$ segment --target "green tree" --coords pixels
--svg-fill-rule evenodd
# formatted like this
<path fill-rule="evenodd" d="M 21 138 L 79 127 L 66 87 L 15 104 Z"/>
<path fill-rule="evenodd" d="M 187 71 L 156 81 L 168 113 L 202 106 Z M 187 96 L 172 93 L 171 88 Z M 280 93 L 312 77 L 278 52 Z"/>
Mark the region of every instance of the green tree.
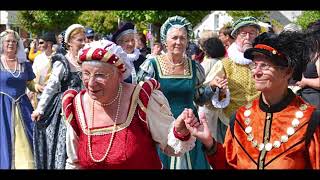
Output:
<path fill-rule="evenodd" d="M 44 31 L 52 31 L 56 33 L 58 33 L 65 29 L 70 25 L 74 23 L 77 23 L 77 20 L 81 12 L 77 11 L 19 11 L 17 14 L 17 21 L 21 26 L 23 28 L 28 31 L 33 33 L 34 34 L 40 34 Z"/>
<path fill-rule="evenodd" d="M 139 31 L 139 27 L 146 28 L 147 24 L 152 24 L 160 26 L 164 23 L 167 18 L 177 15 L 182 16 L 188 19 L 192 24 L 194 26 L 200 22 L 204 17 L 210 13 L 210 11 L 154 11 L 148 10 L 146 11 L 118 11 L 117 14 L 121 20 L 127 20 L 132 21 L 137 24 Z"/>
<path fill-rule="evenodd" d="M 194 28 L 198 23 L 200 23 L 203 18 L 211 12 L 209 11 L 157 11 L 147 10 L 145 11 L 119 11 L 116 13 L 121 20 L 124 21 L 131 21 L 135 23 L 138 31 L 142 32 L 143 30 L 148 29 L 148 25 L 150 25 L 151 24 L 153 28 L 153 32 L 152 32 L 158 42 L 159 39 L 160 33 L 160 28 L 161 26 L 169 17 L 177 15 L 182 16 L 189 20 Z"/>
<path fill-rule="evenodd" d="M 85 11 L 80 15 L 79 20 L 80 24 L 84 25 L 84 26 L 93 28 L 95 32 L 102 34 L 106 34 L 114 32 L 117 28 L 118 24 L 118 18 L 116 12 L 118 11 Z"/>
<path fill-rule="evenodd" d="M 235 21 L 243 17 L 250 16 L 252 16 L 260 20 L 260 21 L 264 21 L 269 20 L 268 17 L 269 12 L 267 11 L 226 11 L 228 15 L 232 17 L 233 19 L 233 21 Z"/>
<path fill-rule="evenodd" d="M 299 25 L 304 29 L 306 29 L 309 24 L 316 21 L 320 19 L 320 11 L 305 11 L 297 18 L 296 23 Z"/>

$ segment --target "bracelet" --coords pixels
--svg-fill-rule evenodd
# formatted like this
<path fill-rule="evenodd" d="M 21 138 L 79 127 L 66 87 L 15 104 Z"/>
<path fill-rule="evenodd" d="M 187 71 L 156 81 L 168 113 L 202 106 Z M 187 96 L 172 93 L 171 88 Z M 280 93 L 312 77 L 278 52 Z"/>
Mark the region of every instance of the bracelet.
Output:
<path fill-rule="evenodd" d="M 191 135 L 190 132 L 186 135 L 182 135 L 177 132 L 174 126 L 173 131 L 173 133 L 176 138 L 182 141 L 186 141 L 190 139 Z"/>

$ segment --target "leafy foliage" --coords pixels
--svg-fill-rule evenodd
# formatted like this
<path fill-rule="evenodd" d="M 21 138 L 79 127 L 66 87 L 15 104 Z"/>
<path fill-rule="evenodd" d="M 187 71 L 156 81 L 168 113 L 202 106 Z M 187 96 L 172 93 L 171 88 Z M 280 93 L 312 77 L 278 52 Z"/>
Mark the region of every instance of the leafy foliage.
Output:
<path fill-rule="evenodd" d="M 320 11 L 305 11 L 297 18 L 297 22 L 296 23 L 302 27 L 304 29 L 306 29 L 309 24 L 316 21 L 320 19 Z"/>
<path fill-rule="evenodd" d="M 227 11 L 228 15 L 232 17 L 233 19 L 233 21 L 235 21 L 243 17 L 250 16 L 252 16 L 260 20 L 260 21 L 264 21 L 269 18 L 268 17 L 269 12 L 267 11 Z"/>
<path fill-rule="evenodd" d="M 114 32 L 117 28 L 118 24 L 118 18 L 116 12 L 118 11 L 85 11 L 80 15 L 79 20 L 80 24 L 84 25 L 84 26 L 93 28 L 95 31 L 96 32 L 101 34 L 105 34 Z"/>
<path fill-rule="evenodd" d="M 133 22 L 137 25 L 137 29 L 140 30 L 145 29 L 149 23 L 154 25 L 159 26 L 165 22 L 167 18 L 177 15 L 182 16 L 188 19 L 192 24 L 194 26 L 200 22 L 204 17 L 210 13 L 210 11 L 154 11 L 149 10 L 145 11 L 118 11 L 117 14 L 121 20 L 129 20 Z"/>
<path fill-rule="evenodd" d="M 21 27 L 34 34 L 40 34 L 44 31 L 52 31 L 56 33 L 59 33 L 70 25 L 76 22 L 81 12 L 77 11 L 19 11 L 17 14 L 17 21 L 21 26 Z"/>
<path fill-rule="evenodd" d="M 60 33 L 61 31 L 66 29 L 70 25 L 76 23 L 82 24 L 84 26 L 93 28 L 97 33 L 106 34 L 114 32 L 117 28 L 118 24 L 118 20 L 127 21 L 131 21 L 135 23 L 138 31 L 142 31 L 148 29 L 148 25 L 152 24 L 155 30 L 155 34 L 159 35 L 160 26 L 164 23 L 167 18 L 172 16 L 179 15 L 187 18 L 192 24 L 194 26 L 200 22 L 204 17 L 210 13 L 210 11 L 154 11 L 150 10 L 142 11 L 130 11 L 126 10 L 118 11 L 113 11 L 108 11 L 19 11 L 17 16 L 17 20 L 21 27 L 28 31 L 34 34 L 40 34 L 45 31 L 52 31 L 56 33 Z"/>

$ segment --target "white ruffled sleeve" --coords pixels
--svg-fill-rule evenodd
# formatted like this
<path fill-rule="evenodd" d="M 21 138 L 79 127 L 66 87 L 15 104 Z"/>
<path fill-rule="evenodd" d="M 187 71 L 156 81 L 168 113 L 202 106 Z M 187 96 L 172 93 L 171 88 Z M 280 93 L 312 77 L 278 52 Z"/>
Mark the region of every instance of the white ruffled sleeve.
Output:
<path fill-rule="evenodd" d="M 216 90 L 213 96 L 212 97 L 212 101 L 211 99 L 212 105 L 216 108 L 224 108 L 228 106 L 230 102 L 230 92 L 228 88 L 226 91 L 226 97 L 221 100 L 219 100 L 220 89 L 218 88 L 216 88 Z"/>
<path fill-rule="evenodd" d="M 178 156 L 186 152 L 191 150 L 195 145 L 196 138 L 192 136 L 186 141 L 182 141 L 178 139 L 174 136 L 173 131 L 174 123 L 175 119 L 172 114 L 168 101 L 165 97 L 162 92 L 158 90 L 154 90 L 151 95 L 149 101 L 146 114 L 147 123 L 152 136 L 153 140 L 159 143 L 160 148 L 165 152 L 169 152 L 166 149 L 169 147 L 174 150 L 174 154 L 168 154 Z"/>

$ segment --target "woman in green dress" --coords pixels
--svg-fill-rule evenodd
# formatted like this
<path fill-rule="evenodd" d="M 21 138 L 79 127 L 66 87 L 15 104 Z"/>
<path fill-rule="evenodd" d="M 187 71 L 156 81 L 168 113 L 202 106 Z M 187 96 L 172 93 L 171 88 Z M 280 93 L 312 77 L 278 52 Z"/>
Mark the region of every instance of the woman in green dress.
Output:
<path fill-rule="evenodd" d="M 150 78 L 153 78 L 160 82 L 161 88 L 160 88 L 168 100 L 170 105 L 171 110 L 175 118 L 186 108 L 192 108 L 194 113 L 197 114 L 197 109 L 196 104 L 202 104 L 211 98 L 210 93 L 204 93 L 205 91 L 209 92 L 212 88 L 204 88 L 202 85 L 205 79 L 204 70 L 199 63 L 188 58 L 185 53 L 188 45 L 188 42 L 192 34 L 192 30 L 191 23 L 185 18 L 178 16 L 167 18 L 167 21 L 161 26 L 161 40 L 166 48 L 166 54 L 156 56 L 148 59 L 140 66 L 140 70 L 138 74 L 138 81 L 144 81 Z M 206 159 L 200 142 L 196 142 L 196 146 L 192 150 L 187 152 L 180 157 L 171 157 L 166 155 L 159 149 L 159 154 L 164 167 L 164 169 L 209 169 L 210 167 Z"/>

